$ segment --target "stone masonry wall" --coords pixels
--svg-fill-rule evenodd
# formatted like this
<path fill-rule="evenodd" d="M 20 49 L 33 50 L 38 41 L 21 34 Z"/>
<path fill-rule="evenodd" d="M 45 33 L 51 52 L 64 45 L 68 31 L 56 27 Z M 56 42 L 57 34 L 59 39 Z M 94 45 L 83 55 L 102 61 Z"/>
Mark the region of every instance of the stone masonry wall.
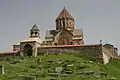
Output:
<path fill-rule="evenodd" d="M 47 54 L 58 54 L 67 53 L 71 53 L 76 54 L 76 53 L 80 54 L 84 54 L 91 57 L 102 58 L 103 54 L 102 53 L 102 44 L 95 44 L 93 45 L 66 45 L 52 46 L 42 46 L 38 48 L 38 55 Z"/>

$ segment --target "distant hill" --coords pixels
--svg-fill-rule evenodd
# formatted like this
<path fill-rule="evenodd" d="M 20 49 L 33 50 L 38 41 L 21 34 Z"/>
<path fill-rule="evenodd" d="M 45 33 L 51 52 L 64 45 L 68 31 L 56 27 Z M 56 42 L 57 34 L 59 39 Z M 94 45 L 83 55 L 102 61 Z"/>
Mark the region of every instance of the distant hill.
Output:
<path fill-rule="evenodd" d="M 114 59 L 110 61 L 111 62 L 106 65 L 105 65 L 97 61 L 99 60 L 91 58 L 84 56 L 79 56 L 64 54 L 60 55 L 60 54 L 58 55 L 50 55 L 34 57 L 29 57 L 13 56 L 4 58 L 0 58 L 0 63 L 3 64 L 3 65 L 5 69 L 5 74 L 4 74 L 0 76 L 0 80 L 19 80 L 19 78 L 26 76 L 28 77 L 33 76 L 35 76 L 37 80 L 120 80 L 120 60 L 118 59 Z"/>

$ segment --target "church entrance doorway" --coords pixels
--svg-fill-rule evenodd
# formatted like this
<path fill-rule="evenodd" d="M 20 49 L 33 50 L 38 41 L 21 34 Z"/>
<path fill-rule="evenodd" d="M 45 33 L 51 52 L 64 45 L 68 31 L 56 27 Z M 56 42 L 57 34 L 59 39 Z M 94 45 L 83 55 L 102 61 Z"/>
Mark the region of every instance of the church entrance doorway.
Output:
<path fill-rule="evenodd" d="M 32 56 L 33 50 L 32 51 L 32 46 L 28 44 L 27 43 L 24 47 L 24 55 L 28 56 Z"/>

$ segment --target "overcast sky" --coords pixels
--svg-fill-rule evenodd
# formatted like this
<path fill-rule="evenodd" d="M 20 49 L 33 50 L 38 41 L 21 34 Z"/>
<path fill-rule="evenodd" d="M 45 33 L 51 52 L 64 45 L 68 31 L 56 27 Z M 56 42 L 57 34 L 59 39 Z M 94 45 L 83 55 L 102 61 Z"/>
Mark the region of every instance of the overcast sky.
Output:
<path fill-rule="evenodd" d="M 39 26 L 41 39 L 44 39 L 45 31 L 48 29 L 55 29 L 55 20 L 65 5 L 66 8 L 69 12 L 75 19 L 76 24 L 76 28 L 82 28 L 84 32 L 84 36 L 85 44 L 95 44 L 100 42 L 101 39 L 103 42 L 104 43 L 110 43 L 114 45 L 119 48 L 120 48 L 120 36 L 119 38 L 120 32 L 120 0 L 0 0 L 0 52 L 8 51 L 12 51 L 12 45 L 17 43 L 29 37 L 29 31 L 33 24 L 37 24 Z"/>

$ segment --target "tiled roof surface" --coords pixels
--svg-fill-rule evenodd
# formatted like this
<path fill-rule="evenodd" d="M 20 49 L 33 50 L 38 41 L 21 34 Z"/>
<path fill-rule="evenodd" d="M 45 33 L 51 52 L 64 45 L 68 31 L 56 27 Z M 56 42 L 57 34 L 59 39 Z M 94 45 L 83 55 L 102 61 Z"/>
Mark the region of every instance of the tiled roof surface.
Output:
<path fill-rule="evenodd" d="M 24 40 L 20 42 L 28 42 L 35 41 L 39 43 L 42 43 L 42 39 L 41 41 L 40 38 L 36 38 L 32 37 L 34 38 L 29 38 L 28 40 Z"/>
<path fill-rule="evenodd" d="M 56 19 L 56 20 L 59 19 L 66 18 L 71 19 L 75 20 L 74 19 L 65 8 L 64 6 L 64 8 Z"/>
<path fill-rule="evenodd" d="M 14 44 L 16 45 L 20 45 L 20 41 L 19 43 Z"/>
<path fill-rule="evenodd" d="M 56 35 L 56 30 L 47 30 L 45 36 L 46 37 L 54 37 L 55 33 Z M 74 36 L 79 35 L 83 35 L 83 33 L 82 29 L 74 29 L 72 33 L 73 35 Z"/>

